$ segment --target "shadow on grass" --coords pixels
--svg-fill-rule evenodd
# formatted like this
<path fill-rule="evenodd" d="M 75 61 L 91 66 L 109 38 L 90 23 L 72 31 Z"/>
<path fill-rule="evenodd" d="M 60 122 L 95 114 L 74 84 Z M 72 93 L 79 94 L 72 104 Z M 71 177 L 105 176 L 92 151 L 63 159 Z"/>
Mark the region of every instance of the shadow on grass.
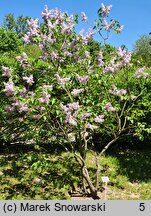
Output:
<path fill-rule="evenodd" d="M 0 171 L 3 173 L 0 176 L 1 185 L 0 183 L 0 199 L 5 199 L 67 199 L 68 190 L 77 188 L 80 184 L 81 180 L 80 177 L 80 173 L 78 165 L 75 161 L 70 155 L 64 153 L 62 148 L 59 152 L 57 146 L 46 145 L 45 149 L 43 145 L 38 151 L 33 145 L 24 146 L 20 145 L 21 146 L 12 146 L 4 150 L 0 154 Z M 108 155 L 114 157 L 118 160 L 118 166 L 117 175 L 126 176 L 130 182 L 147 182 L 151 180 L 151 174 L 150 170 L 151 162 L 151 151 L 147 150 L 120 150 L 118 153 L 116 149 L 112 149 L 106 153 Z M 95 170 L 92 167 L 90 170 L 92 177 Z"/>
<path fill-rule="evenodd" d="M 68 191 L 72 188 L 79 184 L 80 179 L 79 177 L 80 175 L 78 166 L 73 158 L 67 154 L 61 155 L 61 152 L 56 153 L 51 149 L 44 149 L 40 151 L 36 150 L 33 151 L 32 146 L 24 147 L 22 145 L 20 149 L 15 147 L 15 149 L 8 149 L 0 155 L 0 165 L 3 175 L 0 176 L 1 185 L 0 188 L 0 194 L 3 195 L 1 199 L 37 199 L 66 199 Z"/>
<path fill-rule="evenodd" d="M 119 165 L 118 174 L 120 175 L 124 175 L 132 182 L 146 182 L 151 181 L 151 150 L 128 150 L 118 151 L 120 152 L 114 151 L 113 150 L 109 152 L 106 154 L 117 158 Z"/>

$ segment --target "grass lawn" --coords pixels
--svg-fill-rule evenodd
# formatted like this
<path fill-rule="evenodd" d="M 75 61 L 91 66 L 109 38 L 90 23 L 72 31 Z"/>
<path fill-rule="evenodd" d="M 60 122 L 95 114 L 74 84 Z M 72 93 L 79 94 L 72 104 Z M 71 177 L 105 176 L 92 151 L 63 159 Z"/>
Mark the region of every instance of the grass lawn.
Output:
<path fill-rule="evenodd" d="M 15 199 L 19 200 L 24 199 L 42 200 L 63 199 L 72 199 L 69 194 L 70 189 L 75 189 L 80 190 L 81 182 L 80 171 L 78 165 L 74 159 L 72 154 L 68 154 L 63 152 L 59 153 L 43 149 L 44 150 L 33 150 L 33 148 L 13 147 L 0 153 L 0 199 L 2 200 L 11 199 L 9 200 Z M 107 199 L 112 200 L 118 199 L 123 200 L 129 199 L 134 200 L 147 200 L 151 199 L 151 151 L 147 150 L 142 151 L 122 150 L 118 152 L 113 151 L 108 153 L 100 159 L 100 164 L 101 168 L 100 177 L 106 175 L 109 177 L 110 181 L 108 184 L 107 195 Z M 92 153 L 89 153 L 87 162 L 92 179 L 95 171 L 94 166 L 94 158 Z M 104 191 L 100 195 L 103 200 L 104 197 Z M 103 186 L 101 182 L 100 190 Z"/>

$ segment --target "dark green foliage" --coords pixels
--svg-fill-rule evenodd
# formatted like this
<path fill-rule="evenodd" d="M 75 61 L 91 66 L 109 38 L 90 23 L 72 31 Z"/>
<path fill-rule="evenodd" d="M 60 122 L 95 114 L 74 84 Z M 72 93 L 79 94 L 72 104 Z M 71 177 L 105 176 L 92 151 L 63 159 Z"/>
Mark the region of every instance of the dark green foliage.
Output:
<path fill-rule="evenodd" d="M 114 53 L 116 49 L 115 47 L 107 43 L 103 45 L 99 42 L 94 40 L 95 39 L 91 39 L 88 41 L 87 48 L 90 53 L 92 57 L 93 62 L 94 64 L 97 63 L 98 55 L 99 51 L 102 50 L 103 52 L 103 57 L 104 59 L 102 60 L 106 60 L 111 58 L 111 53 Z"/>
<path fill-rule="evenodd" d="M 22 43 L 22 42 L 19 38 L 18 34 L 12 31 L 4 29 L 5 28 L 0 28 L 0 51 L 1 53 L 8 52 L 17 52 L 19 51 L 19 47 Z"/>
<path fill-rule="evenodd" d="M 98 53 L 101 48 L 101 44 L 97 41 L 93 40 L 95 39 L 90 39 L 88 42 L 87 46 L 88 50 L 93 57 L 93 60 L 97 60 Z"/>

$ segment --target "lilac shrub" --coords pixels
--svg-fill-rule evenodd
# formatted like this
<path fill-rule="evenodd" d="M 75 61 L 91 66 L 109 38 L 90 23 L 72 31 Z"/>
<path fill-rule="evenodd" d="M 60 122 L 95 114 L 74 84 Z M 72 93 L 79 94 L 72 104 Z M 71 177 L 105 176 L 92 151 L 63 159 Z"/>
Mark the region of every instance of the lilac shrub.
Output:
<path fill-rule="evenodd" d="M 143 110 L 141 114 L 136 112 L 144 105 L 141 101 L 144 96 L 144 84 L 148 79 L 149 76 L 145 68 L 135 68 L 131 62 L 131 53 L 119 47 L 115 52 L 110 53 L 110 57 L 107 61 L 104 57 L 104 52 L 103 48 L 98 52 L 97 64 L 93 65 L 92 57 L 87 48 L 87 43 L 97 32 L 106 40 L 102 35 L 103 28 L 108 33 L 112 30 L 119 32 L 123 29 L 116 20 L 112 20 L 109 24 L 107 21 L 112 6 L 106 6 L 102 4 L 98 12 L 99 21 L 95 23 L 94 30 L 90 27 L 86 34 L 82 30 L 79 34 L 75 32 L 75 27 L 78 22 L 76 15 L 69 15 L 57 9 L 49 10 L 47 6 L 42 13 L 44 23 L 40 26 L 37 19 L 28 20 L 29 30 L 23 38 L 25 43 L 36 43 L 42 51 L 42 55 L 38 61 L 38 64 L 42 64 L 46 70 L 37 70 L 35 63 L 31 61 L 25 53 L 16 58 L 21 70 L 15 73 L 11 68 L 3 67 L 3 76 L 7 77 L 7 81 L 4 81 L 4 94 L 9 98 L 8 103 L 5 108 L 5 113 L 17 113 L 19 122 L 27 122 L 29 132 L 33 129 L 32 139 L 51 142 L 54 135 L 58 141 L 67 151 L 66 142 L 68 142 L 68 151 L 72 151 L 80 166 L 83 179 L 83 185 L 87 184 L 91 194 L 94 198 L 98 198 L 99 182 L 99 159 L 104 152 L 123 135 L 130 132 L 132 129 L 139 133 L 145 128 L 142 126 L 139 132 L 137 126 L 143 125 L 140 118 L 145 115 Z M 95 181 L 91 179 L 87 165 L 87 154 L 89 147 L 94 148 L 94 153 L 96 160 L 96 177 Z M 98 153 L 94 147 L 93 137 L 96 132 L 103 136 L 110 136 L 110 141 L 106 143 L 103 149 Z M 80 18 L 84 22 L 89 22 L 86 15 L 83 11 Z M 69 139 L 69 133 L 75 138 L 76 144 Z"/>

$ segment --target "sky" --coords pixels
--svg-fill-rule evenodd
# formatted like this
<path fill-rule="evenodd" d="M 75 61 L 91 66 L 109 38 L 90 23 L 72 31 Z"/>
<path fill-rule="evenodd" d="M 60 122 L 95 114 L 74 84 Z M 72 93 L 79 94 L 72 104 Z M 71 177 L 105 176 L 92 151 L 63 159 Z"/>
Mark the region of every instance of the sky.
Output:
<path fill-rule="evenodd" d="M 141 35 L 148 35 L 151 30 L 151 0 L 103 0 L 105 1 L 97 0 L 0 0 L 0 24 L 2 24 L 5 15 L 9 13 L 14 13 L 15 17 L 20 16 L 18 15 L 29 16 L 33 18 L 38 18 L 41 22 L 41 13 L 43 10 L 45 5 L 48 5 L 49 9 L 58 8 L 65 12 L 67 12 L 70 14 L 74 14 L 78 13 L 79 15 L 84 11 L 88 17 L 89 23 L 86 25 L 84 25 L 84 28 L 94 25 L 94 20 L 97 19 L 97 11 L 100 7 L 102 2 L 106 5 L 111 5 L 113 6 L 111 10 L 110 17 L 111 19 L 115 19 L 119 21 L 121 25 L 124 25 L 124 28 L 121 34 L 115 34 L 112 31 L 109 37 L 108 43 L 116 47 L 123 45 L 127 45 L 126 46 L 130 52 L 131 51 L 135 42 L 135 41 L 139 39 Z M 94 39 L 100 42 L 102 41 L 99 35 L 95 35 Z M 79 23 L 78 31 L 83 28 L 83 23 Z"/>

